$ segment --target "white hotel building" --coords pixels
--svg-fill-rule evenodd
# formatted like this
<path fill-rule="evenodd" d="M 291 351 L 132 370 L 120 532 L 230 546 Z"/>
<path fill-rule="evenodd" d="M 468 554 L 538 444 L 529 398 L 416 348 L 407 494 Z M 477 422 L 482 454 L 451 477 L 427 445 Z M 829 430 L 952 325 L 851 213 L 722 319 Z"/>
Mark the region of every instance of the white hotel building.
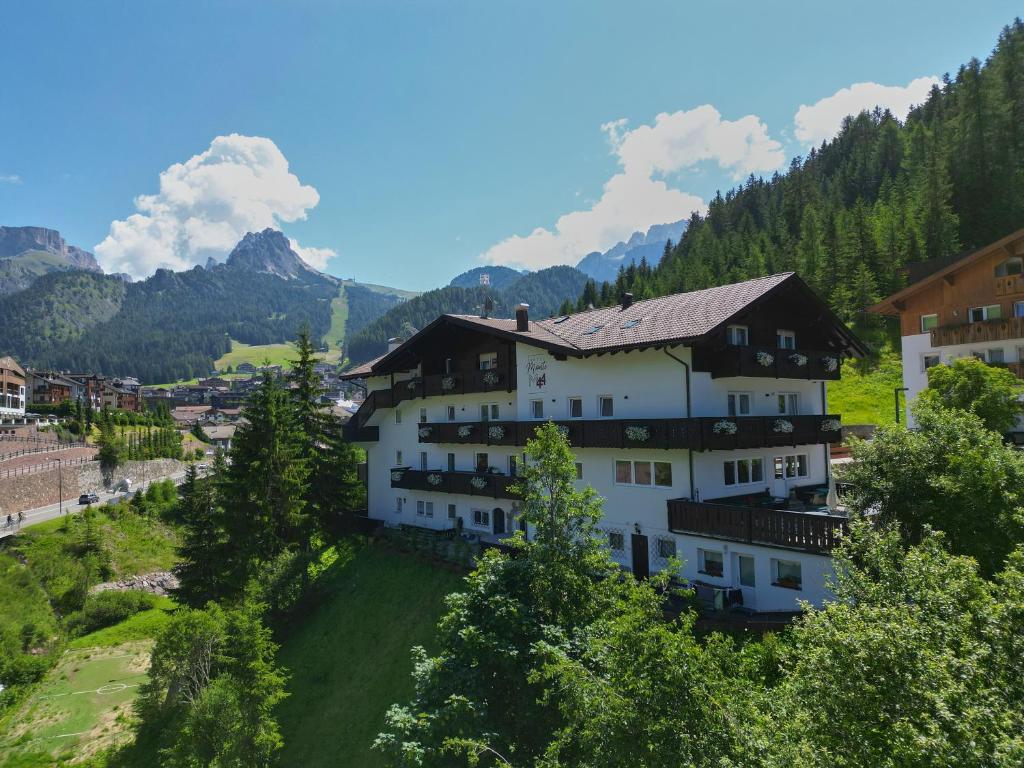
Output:
<path fill-rule="evenodd" d="M 383 356 L 345 374 L 366 381 L 368 396 L 346 430 L 367 452 L 368 515 L 389 525 L 415 525 L 438 529 L 458 527 L 485 540 L 500 540 L 519 525 L 516 495 L 509 490 L 536 425 L 551 419 L 565 428 L 576 457 L 579 482 L 593 487 L 605 499 L 603 527 L 615 560 L 641 578 L 663 567 L 673 555 L 684 562 L 682 576 L 698 586 L 698 596 L 759 611 L 796 611 L 798 600 L 824 601 L 831 550 L 846 521 L 823 505 L 829 473 L 829 442 L 839 442 L 839 416 L 828 412 L 826 382 L 839 378 L 842 357 L 864 353 L 861 344 L 798 276 L 787 273 L 731 285 L 633 303 L 628 295 L 619 306 L 536 321 L 522 305 L 512 320 L 446 314 Z"/>

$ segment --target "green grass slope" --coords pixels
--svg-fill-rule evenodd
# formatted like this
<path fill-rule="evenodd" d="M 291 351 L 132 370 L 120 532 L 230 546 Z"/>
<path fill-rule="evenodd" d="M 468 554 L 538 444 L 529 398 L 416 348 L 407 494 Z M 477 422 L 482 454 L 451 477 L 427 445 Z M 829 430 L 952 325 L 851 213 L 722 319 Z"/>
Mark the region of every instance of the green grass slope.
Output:
<path fill-rule="evenodd" d="M 900 357 L 890 349 L 883 351 L 877 361 L 846 361 L 843 366 L 841 380 L 828 383 L 829 412 L 841 414 L 843 423 L 847 425 L 862 424 L 887 425 L 895 422 L 894 389 L 902 386 L 902 370 Z"/>
<path fill-rule="evenodd" d="M 289 670 L 288 697 L 281 703 L 278 714 L 285 744 L 280 763 L 287 766 L 372 768 L 383 764 L 371 746 L 381 728 L 385 712 L 392 703 L 406 701 L 412 694 L 410 647 L 419 644 L 431 649 L 435 626 L 444 611 L 444 596 L 461 588 L 461 577 L 420 562 L 413 557 L 397 554 L 376 546 L 346 549 L 325 575 L 331 597 L 283 642 L 278 659 Z"/>

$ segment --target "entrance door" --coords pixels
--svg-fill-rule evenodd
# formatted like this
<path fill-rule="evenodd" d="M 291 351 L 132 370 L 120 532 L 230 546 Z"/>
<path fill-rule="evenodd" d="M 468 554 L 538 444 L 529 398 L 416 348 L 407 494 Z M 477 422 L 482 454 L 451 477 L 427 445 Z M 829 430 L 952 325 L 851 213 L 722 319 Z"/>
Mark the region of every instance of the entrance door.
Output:
<path fill-rule="evenodd" d="M 505 515 L 504 511 L 500 508 L 495 508 L 492 513 L 493 523 L 493 530 L 494 534 L 502 534 L 506 533 Z"/>
<path fill-rule="evenodd" d="M 639 579 L 645 579 L 649 577 L 649 562 L 648 537 L 640 534 L 632 534 L 631 538 L 632 560 L 632 568 L 634 576 Z"/>

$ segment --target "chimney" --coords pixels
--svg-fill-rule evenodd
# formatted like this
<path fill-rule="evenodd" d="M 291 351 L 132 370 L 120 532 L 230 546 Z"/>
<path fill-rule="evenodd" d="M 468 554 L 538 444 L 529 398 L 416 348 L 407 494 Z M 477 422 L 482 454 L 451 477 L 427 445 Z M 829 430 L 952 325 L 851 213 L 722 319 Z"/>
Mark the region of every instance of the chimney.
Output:
<path fill-rule="evenodd" d="M 403 343 L 403 339 L 399 337 L 388 338 L 387 349 L 389 353 L 393 351 L 399 347 Z"/>
<path fill-rule="evenodd" d="M 633 294 L 630 292 L 624 292 L 621 297 L 621 308 L 624 310 L 628 308 L 632 305 L 633 301 Z"/>
<path fill-rule="evenodd" d="M 529 305 L 525 303 L 518 303 L 515 310 L 516 322 L 516 330 L 520 332 L 527 332 L 529 329 L 529 317 L 528 313 L 529 309 Z"/>

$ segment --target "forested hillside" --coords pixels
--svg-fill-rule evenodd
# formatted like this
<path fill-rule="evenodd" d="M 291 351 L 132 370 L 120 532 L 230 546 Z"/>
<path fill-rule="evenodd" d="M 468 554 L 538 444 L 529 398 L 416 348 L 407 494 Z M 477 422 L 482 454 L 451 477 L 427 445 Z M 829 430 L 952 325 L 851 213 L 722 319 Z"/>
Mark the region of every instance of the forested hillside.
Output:
<path fill-rule="evenodd" d="M 847 119 L 839 136 L 803 157 L 794 159 L 787 172 L 767 179 L 753 178 L 711 201 L 706 217 L 693 216 L 682 238 L 657 267 L 625 270 L 608 288 L 590 284 L 580 305 L 612 303 L 627 289 L 642 298 L 722 284 L 781 271 L 796 270 L 825 297 L 843 318 L 853 322 L 866 306 L 903 285 L 902 267 L 909 262 L 951 257 L 986 244 L 1024 225 L 1024 25 L 1019 19 L 1003 30 L 993 54 L 984 63 L 972 59 L 908 115 L 903 125 L 887 112 L 864 113 Z"/>
<path fill-rule="evenodd" d="M 392 309 L 359 332 L 350 335 L 347 344 L 347 353 L 350 360 L 357 363 L 371 359 L 385 352 L 388 338 L 409 333 L 422 328 L 441 314 L 448 313 L 470 314 L 479 312 L 486 298 L 490 297 L 494 305 L 492 314 L 497 317 L 511 317 L 516 304 L 523 302 L 529 303 L 532 317 L 545 317 L 555 312 L 566 297 L 578 295 L 587 281 L 586 275 L 572 267 L 558 266 L 525 275 L 501 290 L 490 287 L 464 287 L 448 286 L 424 293 Z"/>

